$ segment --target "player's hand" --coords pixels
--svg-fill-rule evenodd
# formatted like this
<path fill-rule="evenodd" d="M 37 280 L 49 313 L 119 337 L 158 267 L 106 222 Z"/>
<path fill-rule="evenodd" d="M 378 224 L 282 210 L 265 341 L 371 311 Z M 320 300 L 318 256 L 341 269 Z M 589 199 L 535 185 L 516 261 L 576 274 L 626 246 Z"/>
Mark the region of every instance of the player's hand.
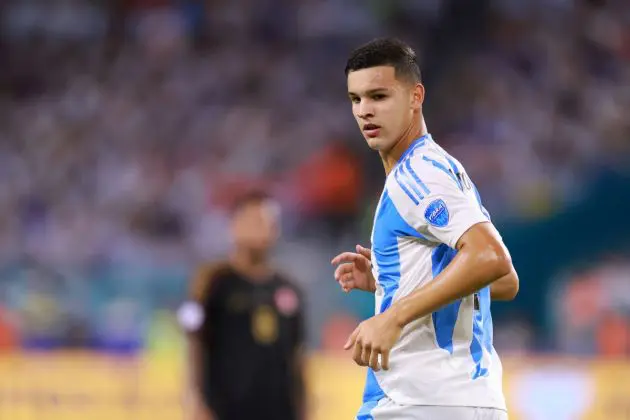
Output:
<path fill-rule="evenodd" d="M 385 370 L 389 370 L 389 355 L 392 348 L 401 335 L 402 328 L 391 311 L 386 311 L 361 323 L 354 331 L 349 338 L 344 347 L 345 351 L 354 348 L 353 354 L 353 358 L 356 363 L 361 366 L 370 366 L 373 370 L 378 371 L 381 367 Z"/>
<path fill-rule="evenodd" d="M 346 293 L 354 289 L 365 290 L 363 291 L 374 292 L 376 287 L 375 281 L 371 271 L 371 253 L 369 249 L 365 248 L 360 245 L 356 245 L 356 252 L 345 252 L 338 255 L 330 262 L 334 265 L 338 265 L 334 275 L 335 279 Z"/>

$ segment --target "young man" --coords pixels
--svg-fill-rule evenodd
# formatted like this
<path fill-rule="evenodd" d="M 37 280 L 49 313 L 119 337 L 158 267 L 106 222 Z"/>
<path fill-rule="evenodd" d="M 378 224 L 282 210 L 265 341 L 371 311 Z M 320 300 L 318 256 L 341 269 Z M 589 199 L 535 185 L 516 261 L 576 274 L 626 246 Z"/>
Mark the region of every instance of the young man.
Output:
<path fill-rule="evenodd" d="M 279 235 L 278 205 L 263 193 L 254 192 L 244 196 L 235 205 L 232 220 L 232 237 L 235 247 L 229 259 L 201 269 L 192 283 L 190 300 L 180 307 L 179 316 L 180 322 L 188 333 L 191 386 L 187 408 L 190 420 L 239 420 L 253 418 L 264 420 L 302 420 L 304 413 L 304 388 L 302 364 L 302 346 L 304 337 L 302 297 L 298 289 L 272 267 L 269 254 Z"/>
<path fill-rule="evenodd" d="M 376 315 L 360 324 L 347 340 L 346 349 L 352 349 L 354 361 L 361 366 L 369 366 L 363 405 L 357 419 L 486 420 L 508 418 L 502 388 L 502 367 L 492 343 L 491 297 L 508 300 L 514 298 L 518 290 L 518 280 L 508 252 L 482 204 L 478 192 L 461 164 L 436 143 L 427 132 L 422 110 L 424 91 L 414 53 L 410 47 L 395 39 L 379 39 L 360 47 L 351 54 L 346 67 L 348 90 L 354 116 L 370 148 L 380 153 L 387 177 L 375 215 L 371 251 L 357 245 L 356 253 L 348 252 L 336 256 L 331 263 L 339 264 L 334 275 L 344 291 L 359 289 L 375 293 Z"/>

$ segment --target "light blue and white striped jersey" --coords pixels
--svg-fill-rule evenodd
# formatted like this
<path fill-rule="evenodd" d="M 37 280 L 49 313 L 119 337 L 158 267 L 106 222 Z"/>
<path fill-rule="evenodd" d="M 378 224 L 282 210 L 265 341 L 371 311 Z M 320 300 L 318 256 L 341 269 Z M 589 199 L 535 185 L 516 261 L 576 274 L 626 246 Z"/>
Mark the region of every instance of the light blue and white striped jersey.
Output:
<path fill-rule="evenodd" d="M 456 254 L 455 246 L 462 235 L 475 224 L 489 221 L 489 215 L 483 207 L 478 193 L 461 164 L 434 142 L 430 135 L 425 135 L 414 142 L 402 156 L 387 178 L 385 187 L 376 210 L 372 236 L 372 253 L 373 273 L 377 281 L 375 313 L 382 313 L 394 302 L 434 279 L 450 262 Z M 390 354 L 390 370 L 375 372 L 369 369 L 364 401 L 376 401 L 385 394 L 396 403 L 406 405 L 472 406 L 506 409 L 502 388 L 502 367 L 492 343 L 492 321 L 490 311 L 490 291 L 488 286 L 474 295 L 466 297 L 406 326 Z"/>

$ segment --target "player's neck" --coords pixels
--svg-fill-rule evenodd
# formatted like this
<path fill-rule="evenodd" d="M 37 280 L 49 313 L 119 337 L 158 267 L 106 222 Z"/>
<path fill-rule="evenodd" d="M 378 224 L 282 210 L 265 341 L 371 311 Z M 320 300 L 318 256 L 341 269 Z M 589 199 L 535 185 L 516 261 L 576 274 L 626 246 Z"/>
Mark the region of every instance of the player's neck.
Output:
<path fill-rule="evenodd" d="M 263 282 L 268 280 L 272 274 L 272 268 L 269 262 L 267 253 L 250 252 L 250 250 L 242 249 L 237 249 L 232 254 L 230 258 L 231 263 L 235 270 L 239 272 L 253 282 Z"/>
<path fill-rule="evenodd" d="M 380 153 L 381 158 L 387 176 L 398 162 L 403 154 L 411 145 L 415 140 L 427 134 L 427 128 L 423 117 L 420 117 L 418 121 L 410 126 L 408 130 L 400 137 L 400 139 L 391 149 L 384 153 Z"/>

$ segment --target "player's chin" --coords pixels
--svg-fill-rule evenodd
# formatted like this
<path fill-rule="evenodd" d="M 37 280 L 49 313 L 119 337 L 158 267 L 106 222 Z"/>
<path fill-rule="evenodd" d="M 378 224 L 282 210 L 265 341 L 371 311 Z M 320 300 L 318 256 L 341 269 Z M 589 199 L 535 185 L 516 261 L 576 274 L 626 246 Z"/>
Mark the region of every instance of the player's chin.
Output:
<path fill-rule="evenodd" d="M 369 147 L 373 150 L 378 151 L 384 149 L 385 143 L 384 138 L 383 140 L 380 136 L 376 137 L 372 137 L 364 136 L 367 143 Z"/>

